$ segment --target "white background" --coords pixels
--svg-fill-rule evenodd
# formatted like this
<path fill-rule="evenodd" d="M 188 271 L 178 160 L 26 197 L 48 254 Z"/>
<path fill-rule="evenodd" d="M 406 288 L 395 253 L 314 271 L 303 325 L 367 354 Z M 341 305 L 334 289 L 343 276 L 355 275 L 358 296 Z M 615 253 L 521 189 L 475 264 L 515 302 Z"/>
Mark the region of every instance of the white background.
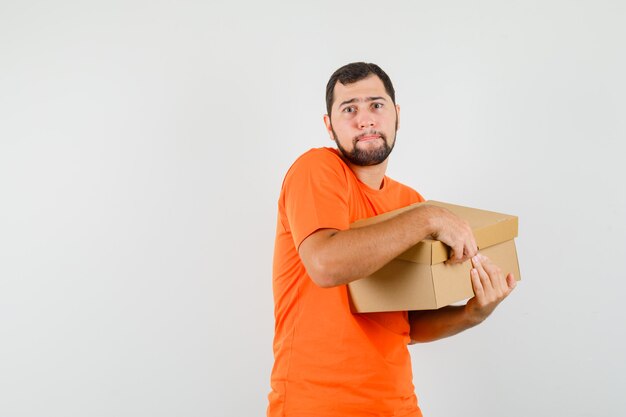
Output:
<path fill-rule="evenodd" d="M 411 347 L 416 390 L 425 416 L 618 416 L 626 414 L 626 350 L 624 318 L 626 209 L 623 143 L 626 139 L 626 8 L 621 1 L 601 1 L 281 2 L 132 1 L 104 2 L 0 0 L 0 417 L 44 416 L 264 416 L 272 361 L 273 312 L 271 267 L 277 198 L 284 173 L 297 156 L 312 147 L 331 146 L 322 124 L 325 82 L 337 67 L 359 59 L 380 64 L 394 81 L 403 117 L 388 175 L 415 188 L 428 198 L 519 215 L 518 249 L 523 281 L 487 322 L 452 339 Z"/>

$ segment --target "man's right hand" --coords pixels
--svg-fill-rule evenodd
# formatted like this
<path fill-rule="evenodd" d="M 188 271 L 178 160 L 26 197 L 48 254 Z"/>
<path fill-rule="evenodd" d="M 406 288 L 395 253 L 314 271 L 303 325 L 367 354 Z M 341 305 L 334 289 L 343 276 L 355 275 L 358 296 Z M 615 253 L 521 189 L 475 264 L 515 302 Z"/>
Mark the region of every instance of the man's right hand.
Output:
<path fill-rule="evenodd" d="M 430 205 L 421 205 L 385 221 L 367 226 L 347 230 L 319 229 L 303 240 L 297 249 L 310 278 L 318 285 L 325 288 L 345 284 L 372 274 L 403 252 L 423 239 L 432 238 L 441 241 L 452 248 L 452 254 L 449 263 L 463 262 L 477 254 L 477 249 L 473 234 L 467 222 L 445 209 Z"/>
<path fill-rule="evenodd" d="M 433 231 L 431 237 L 442 242 L 451 248 L 451 254 L 448 263 L 460 263 L 470 259 L 478 253 L 478 248 L 472 231 L 467 221 L 462 219 L 445 208 L 428 205 L 419 207 L 424 209 L 428 218 Z"/>

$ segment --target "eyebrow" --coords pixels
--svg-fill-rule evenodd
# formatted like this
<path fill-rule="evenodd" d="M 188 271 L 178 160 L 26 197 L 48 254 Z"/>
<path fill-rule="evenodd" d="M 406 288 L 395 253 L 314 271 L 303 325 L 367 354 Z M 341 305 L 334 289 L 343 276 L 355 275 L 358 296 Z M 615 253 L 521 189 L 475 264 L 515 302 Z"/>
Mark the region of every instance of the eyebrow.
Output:
<path fill-rule="evenodd" d="M 342 102 L 339 106 L 340 108 L 344 105 L 353 103 L 358 102 L 368 101 L 383 100 L 387 101 L 384 97 L 380 96 L 373 96 L 371 97 L 366 97 L 365 99 L 353 98 Z"/>

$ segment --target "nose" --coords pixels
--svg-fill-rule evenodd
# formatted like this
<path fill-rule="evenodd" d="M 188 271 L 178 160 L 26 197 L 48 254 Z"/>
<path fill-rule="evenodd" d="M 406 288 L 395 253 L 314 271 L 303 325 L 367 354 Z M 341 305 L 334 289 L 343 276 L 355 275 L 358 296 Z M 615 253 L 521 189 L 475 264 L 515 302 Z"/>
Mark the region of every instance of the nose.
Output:
<path fill-rule="evenodd" d="M 370 128 L 375 126 L 375 122 L 373 117 L 369 114 L 361 114 L 357 121 L 357 122 L 359 129 L 361 129 Z"/>

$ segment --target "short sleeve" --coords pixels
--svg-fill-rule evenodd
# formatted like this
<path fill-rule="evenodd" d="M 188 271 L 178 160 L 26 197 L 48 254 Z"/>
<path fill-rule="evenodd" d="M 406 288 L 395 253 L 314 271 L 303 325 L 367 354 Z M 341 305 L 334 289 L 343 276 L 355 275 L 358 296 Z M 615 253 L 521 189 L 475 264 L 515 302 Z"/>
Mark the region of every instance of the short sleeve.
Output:
<path fill-rule="evenodd" d="M 290 230 L 293 237 L 295 247 L 298 248 L 302 241 L 317 230 L 326 228 L 344 230 L 349 228 L 348 183 L 344 164 L 332 151 L 324 149 L 316 149 L 306 153 L 297 160 L 286 175 L 283 187 L 283 199 L 285 215 L 288 225 L 284 225 Z"/>

